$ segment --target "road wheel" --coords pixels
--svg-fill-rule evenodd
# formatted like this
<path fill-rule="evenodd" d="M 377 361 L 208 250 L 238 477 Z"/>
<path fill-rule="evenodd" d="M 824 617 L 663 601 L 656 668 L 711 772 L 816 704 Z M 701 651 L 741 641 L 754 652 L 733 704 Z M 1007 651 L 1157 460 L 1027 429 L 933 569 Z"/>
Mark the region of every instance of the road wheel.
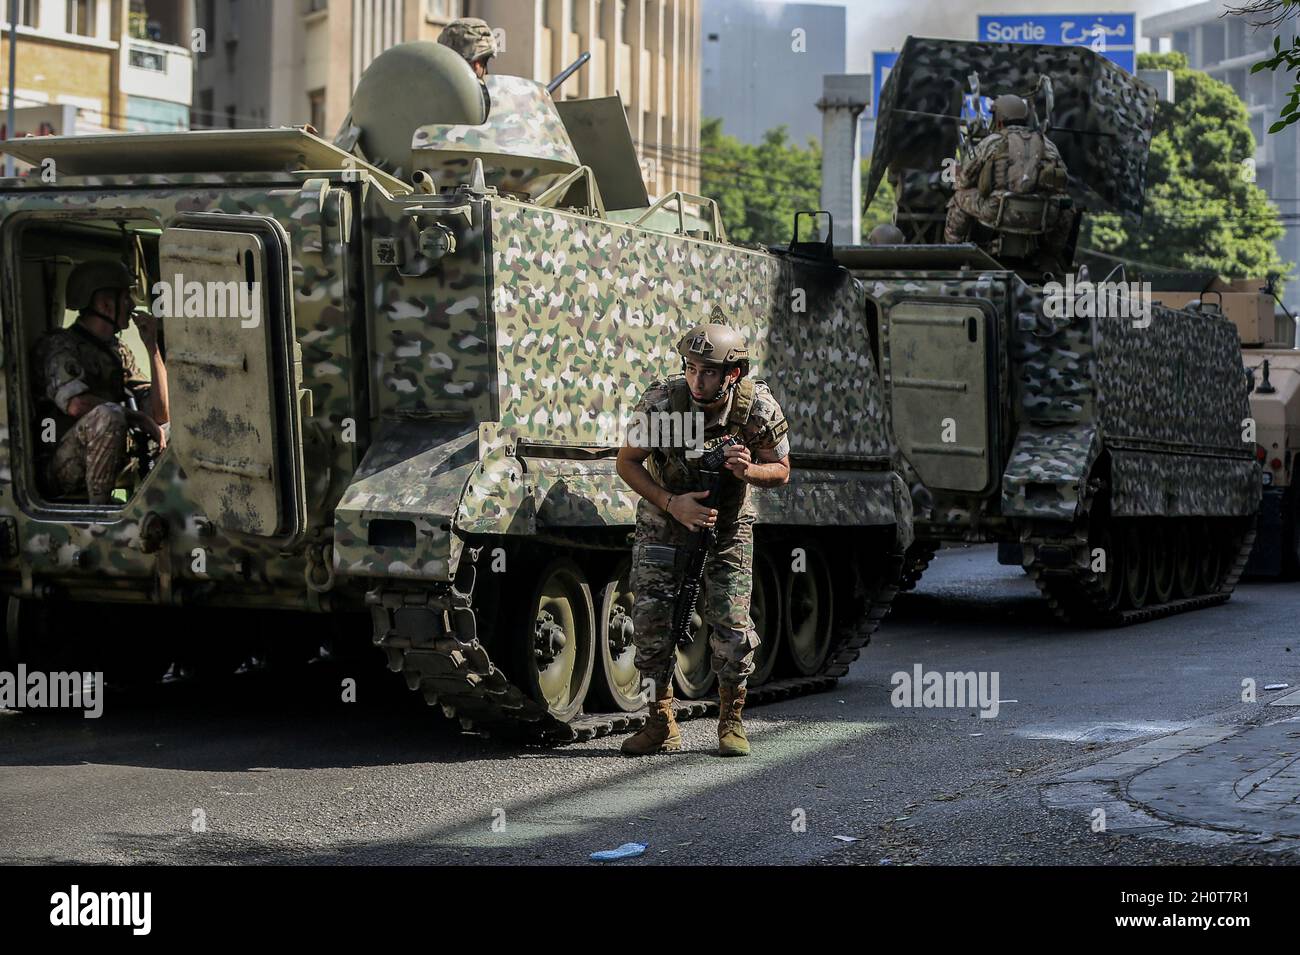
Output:
<path fill-rule="evenodd" d="M 1095 522 L 1089 538 L 1089 559 L 1102 584 L 1104 591 L 1104 606 L 1096 608 L 1103 611 L 1111 611 L 1118 608 L 1123 599 L 1125 587 L 1124 556 L 1121 536 L 1108 516 L 1103 516 Z"/>
<path fill-rule="evenodd" d="M 796 549 L 791 562 L 800 561 L 799 566 L 786 570 L 783 597 L 783 638 L 796 673 L 806 676 L 818 673 L 825 661 L 831 645 L 834 616 L 832 574 L 822 551 L 813 546 Z"/>
<path fill-rule="evenodd" d="M 1171 600 L 1175 589 L 1176 567 L 1173 537 L 1169 520 L 1164 518 L 1156 518 L 1150 538 L 1151 569 L 1150 574 L 1150 601 L 1154 604 L 1164 604 Z"/>
<path fill-rule="evenodd" d="M 635 665 L 635 649 L 632 613 L 634 597 L 630 587 L 631 561 L 626 558 L 618 567 L 613 577 L 605 585 L 602 592 L 598 634 L 599 664 L 595 669 L 595 685 L 600 698 L 615 709 L 624 712 L 632 712 L 644 706 L 640 674 Z"/>
<path fill-rule="evenodd" d="M 1207 520 L 1195 537 L 1200 558 L 1198 569 L 1199 593 L 1210 594 L 1218 591 L 1222 581 L 1224 544 L 1219 529 Z"/>
<path fill-rule="evenodd" d="M 522 644 L 524 684 L 538 702 L 545 703 L 555 718 L 567 722 L 580 713 L 591 682 L 595 652 L 595 618 L 589 584 L 578 564 L 567 558 L 558 558 L 546 564 L 538 575 L 529 602 L 524 605 Z"/>
<path fill-rule="evenodd" d="M 1122 531 L 1122 537 L 1124 544 L 1124 602 L 1126 607 L 1133 609 L 1140 609 L 1146 605 L 1150 589 L 1151 565 L 1149 539 L 1142 522 L 1128 521 Z"/>
<path fill-rule="evenodd" d="M 1172 548 L 1175 573 L 1175 592 L 1178 597 L 1185 598 L 1193 596 L 1198 592 L 1199 582 L 1199 555 L 1192 535 L 1189 520 L 1179 518 L 1173 529 L 1173 541 Z"/>
<path fill-rule="evenodd" d="M 709 641 L 709 630 L 703 621 L 702 609 L 703 593 L 694 614 L 695 636 L 693 642 L 686 648 L 677 648 L 675 675 L 678 691 L 683 698 L 698 699 L 708 694 L 716 679 L 711 662 L 712 654 Z"/>
<path fill-rule="evenodd" d="M 754 655 L 754 672 L 747 681 L 750 686 L 759 686 L 770 679 L 777 664 L 782 634 L 782 612 L 780 578 L 772 561 L 765 551 L 756 547 L 753 566 L 753 588 L 751 600 L 751 617 L 756 631 L 760 639 L 760 644 Z"/>

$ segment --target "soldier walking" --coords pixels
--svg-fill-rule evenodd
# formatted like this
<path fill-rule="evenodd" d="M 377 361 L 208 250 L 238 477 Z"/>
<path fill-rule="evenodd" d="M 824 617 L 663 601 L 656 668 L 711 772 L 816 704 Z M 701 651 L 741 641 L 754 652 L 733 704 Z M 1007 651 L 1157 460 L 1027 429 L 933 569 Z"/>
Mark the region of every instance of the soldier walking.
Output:
<path fill-rule="evenodd" d="M 714 322 L 693 327 L 676 345 L 683 362 L 683 374 L 653 382 L 635 408 L 650 421 L 672 412 L 679 421 L 689 414 L 702 414 L 704 448 L 712 448 L 730 435 L 741 443 L 725 448 L 725 469 L 716 502 L 706 507 L 698 455 L 684 446 L 650 447 L 650 440 L 629 441 L 619 450 L 617 472 L 639 496 L 631 576 L 637 669 L 653 689 L 646 726 L 623 743 L 622 752 L 629 756 L 680 751 L 681 739 L 673 711 L 672 678 L 675 661 L 674 608 L 693 537 L 707 526 L 716 529 L 716 545 L 705 561 L 703 615 L 709 631 L 712 667 L 720 684 L 719 754 L 747 755 L 750 749 L 741 718 L 754 652 L 760 642 L 749 613 L 752 584 L 754 510 L 748 496 L 749 487 L 779 487 L 789 480 L 787 423 L 767 384 L 749 377 L 748 348 L 737 330 L 715 320 L 722 316 L 715 309 Z"/>

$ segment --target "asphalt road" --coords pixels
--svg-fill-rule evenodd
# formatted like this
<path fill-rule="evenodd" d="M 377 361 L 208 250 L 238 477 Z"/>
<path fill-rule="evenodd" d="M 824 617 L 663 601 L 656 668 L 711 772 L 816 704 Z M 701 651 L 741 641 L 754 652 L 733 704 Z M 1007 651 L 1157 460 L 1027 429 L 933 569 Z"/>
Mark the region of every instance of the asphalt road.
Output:
<path fill-rule="evenodd" d="M 648 844 L 644 856 L 618 864 L 775 864 L 1300 862 L 1295 843 L 1269 835 L 1182 826 L 1157 832 L 1139 824 L 1095 830 L 1095 813 L 1044 796 L 1066 774 L 1125 757 L 1136 745 L 1196 727 L 1245 727 L 1300 714 L 1300 707 L 1270 707 L 1266 684 L 1300 685 L 1300 647 L 1295 633 L 1300 591 L 1294 584 L 1248 583 L 1224 606 L 1119 630 L 1074 630 L 1054 622 L 1028 577 L 996 564 L 992 547 L 941 553 L 914 594 L 903 596 L 851 673 L 830 692 L 749 710 L 745 717 L 755 754 L 747 759 L 718 759 L 713 721 L 683 723 L 686 753 L 638 760 L 620 758 L 618 737 L 552 750 L 525 750 L 461 736 L 381 668 L 350 673 L 323 663 L 289 685 L 260 674 L 213 686 L 174 685 L 107 699 L 103 718 L 0 711 L 0 863 L 588 863 L 588 853 L 634 841 Z M 899 708 L 891 705 L 892 673 L 925 670 L 997 673 L 997 717 L 983 718 L 972 708 Z M 338 681 L 347 674 L 358 679 L 357 702 L 341 702 Z M 1242 680 L 1256 680 L 1259 701 L 1242 703 Z"/>

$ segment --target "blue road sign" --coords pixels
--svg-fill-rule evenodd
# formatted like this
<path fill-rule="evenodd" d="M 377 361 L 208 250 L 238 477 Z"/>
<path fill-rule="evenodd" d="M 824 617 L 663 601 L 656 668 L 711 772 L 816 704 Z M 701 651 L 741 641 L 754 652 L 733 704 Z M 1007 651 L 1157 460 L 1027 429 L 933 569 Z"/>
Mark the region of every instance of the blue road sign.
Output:
<path fill-rule="evenodd" d="M 979 38 L 984 41 L 1088 46 L 1130 73 L 1135 72 L 1136 42 L 1136 15 L 1131 13 L 1082 14 L 1034 15 L 1030 14 L 982 15 L 978 17 Z"/>
<path fill-rule="evenodd" d="M 898 52 L 882 51 L 876 51 L 872 53 L 873 59 L 872 81 L 873 85 L 873 102 L 872 117 L 877 118 L 879 114 L 879 103 L 881 92 L 889 73 L 899 56 Z"/>

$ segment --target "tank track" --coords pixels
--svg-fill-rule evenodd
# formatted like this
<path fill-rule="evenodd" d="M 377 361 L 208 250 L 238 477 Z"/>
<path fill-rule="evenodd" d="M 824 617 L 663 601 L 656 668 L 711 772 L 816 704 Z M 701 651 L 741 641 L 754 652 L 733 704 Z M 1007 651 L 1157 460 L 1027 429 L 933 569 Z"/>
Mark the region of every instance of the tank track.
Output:
<path fill-rule="evenodd" d="M 912 591 L 919 581 L 939 550 L 939 542 L 926 542 L 915 542 L 907 553 L 898 590 L 903 593 Z"/>
<path fill-rule="evenodd" d="M 1244 570 L 1254 543 L 1256 531 L 1253 520 L 1241 529 L 1235 557 L 1225 571 L 1222 583 L 1216 592 L 1174 599 L 1161 604 L 1149 605 L 1136 609 L 1109 608 L 1105 585 L 1098 574 L 1083 566 L 1049 567 L 1034 559 L 1025 568 L 1059 620 L 1074 624 L 1107 627 L 1122 627 L 1221 604 L 1228 601 Z M 1040 544 L 1047 543 L 1049 539 L 1031 537 L 1027 543 Z"/>
<path fill-rule="evenodd" d="M 446 586 L 424 591 L 372 590 L 366 597 L 374 626 L 373 641 L 386 652 L 389 669 L 402 674 L 409 688 L 421 693 L 428 704 L 440 706 L 445 716 L 459 720 L 463 730 L 514 742 L 553 746 L 638 730 L 646 723 L 646 712 L 584 714 L 567 723 L 555 719 L 545 707 L 512 683 L 494 664 L 476 635 L 468 595 Z M 747 705 L 759 705 L 829 689 L 846 673 L 890 610 L 905 557 L 899 552 L 888 555 L 862 617 L 839 628 L 820 673 L 770 682 L 747 690 Z M 716 715 L 718 703 L 712 700 L 676 700 L 675 708 L 678 721 Z M 413 611 L 431 627 L 400 628 L 394 614 L 400 610 Z"/>

